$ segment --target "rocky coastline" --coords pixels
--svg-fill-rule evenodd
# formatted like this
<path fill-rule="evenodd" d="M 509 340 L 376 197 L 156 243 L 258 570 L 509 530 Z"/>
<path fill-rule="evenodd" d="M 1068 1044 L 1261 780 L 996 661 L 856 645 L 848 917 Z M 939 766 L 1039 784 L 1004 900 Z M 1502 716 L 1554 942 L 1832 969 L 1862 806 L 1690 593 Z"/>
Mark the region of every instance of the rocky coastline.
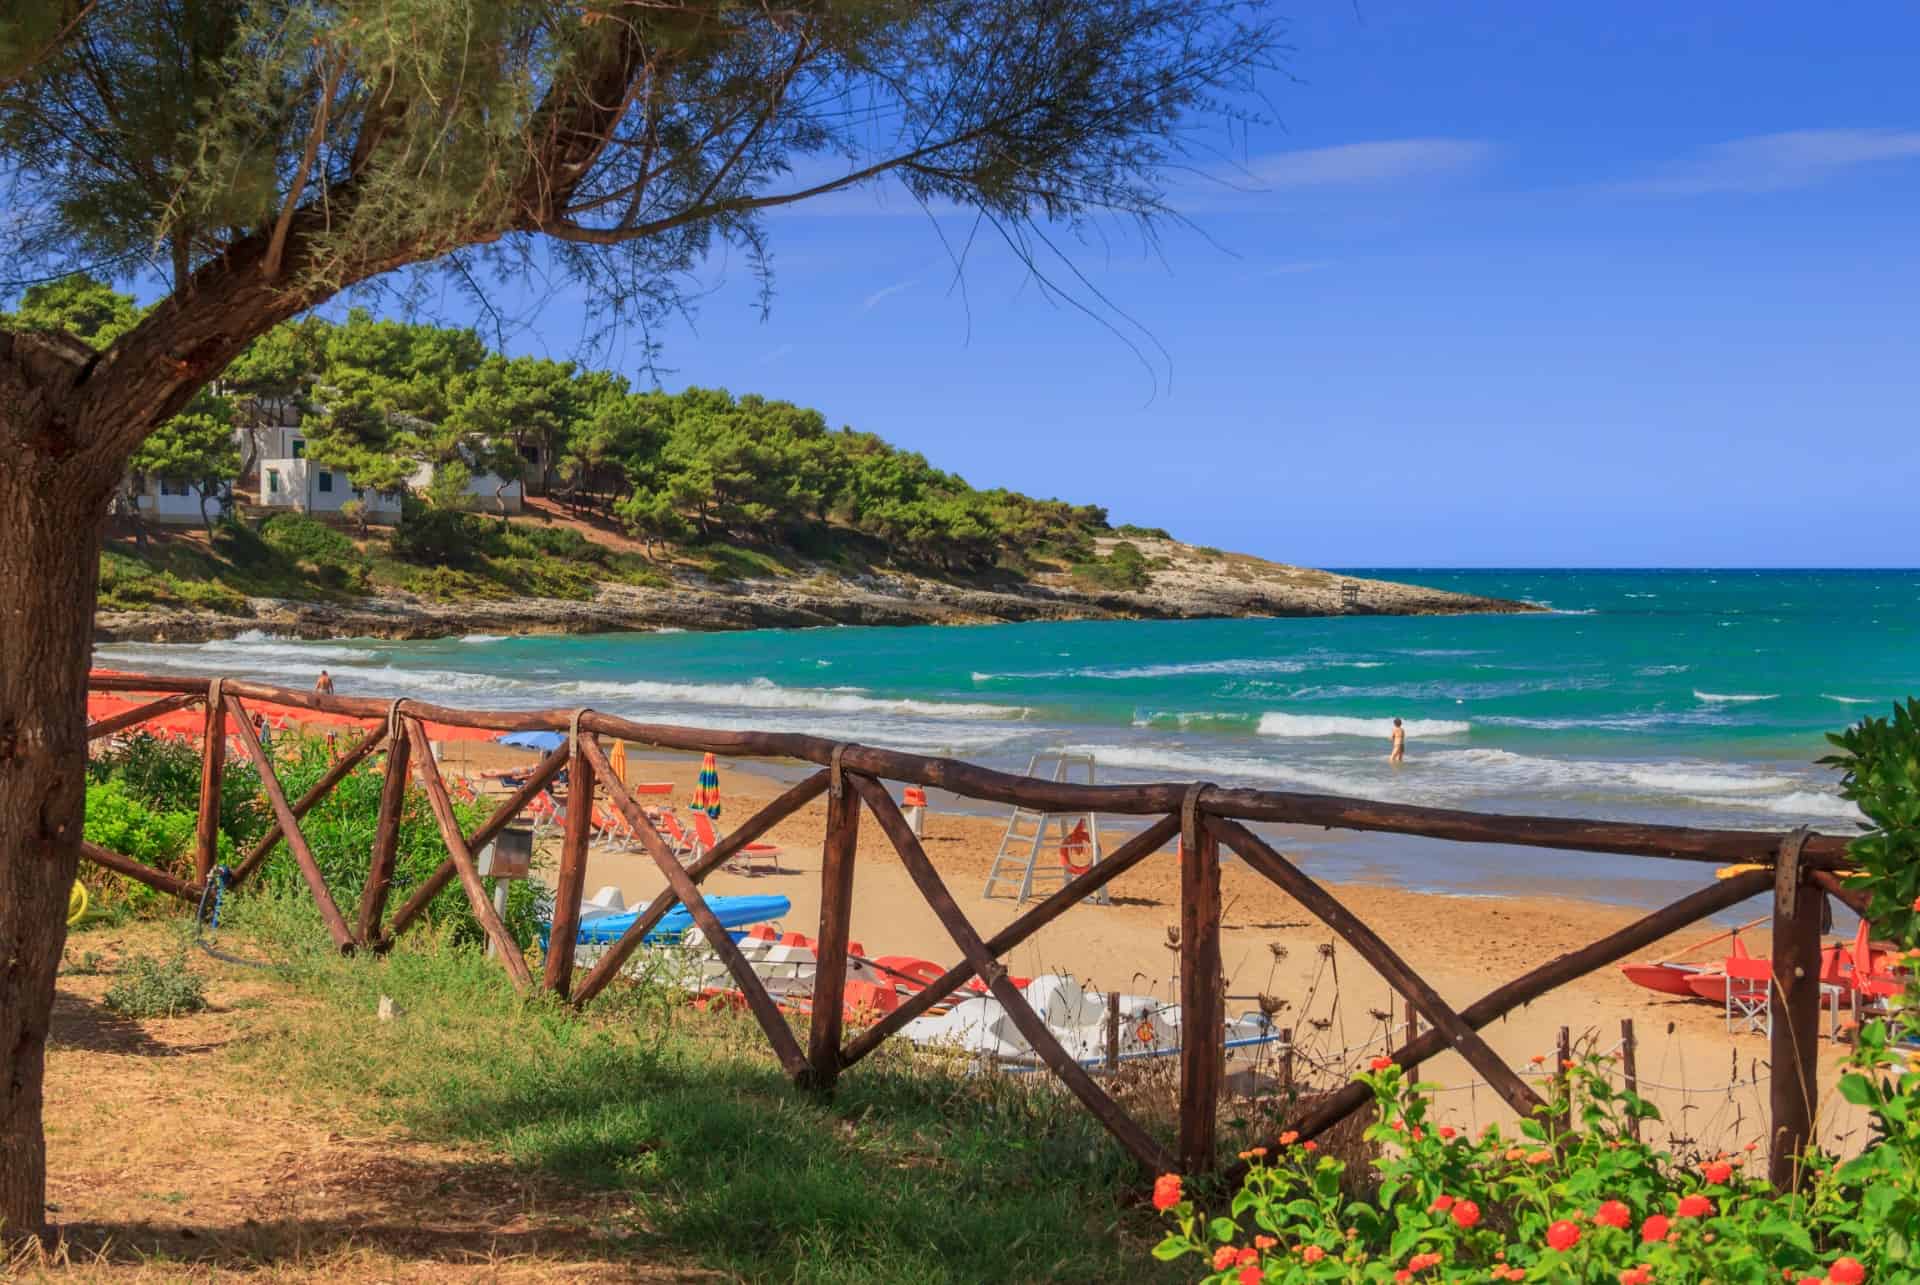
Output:
<path fill-rule="evenodd" d="M 180 609 L 102 612 L 96 618 L 97 642 L 204 642 L 257 631 L 304 639 L 352 637 L 424 639 L 475 634 L 580 634 L 676 628 L 701 632 L 783 627 L 924 625 L 1100 619 L 1174 619 L 1507 613 L 1541 610 L 1534 604 L 1460 594 L 1392 581 L 1359 579 L 1166 541 L 1136 542 L 1157 564 L 1146 586 L 1134 592 L 1091 588 L 1062 573 L 981 587 L 892 571 L 848 577 L 823 567 L 811 575 L 719 581 L 692 576 L 665 589 L 606 583 L 588 600 L 532 597 L 438 601 L 397 593 L 333 601 L 251 597 L 245 615 Z"/>

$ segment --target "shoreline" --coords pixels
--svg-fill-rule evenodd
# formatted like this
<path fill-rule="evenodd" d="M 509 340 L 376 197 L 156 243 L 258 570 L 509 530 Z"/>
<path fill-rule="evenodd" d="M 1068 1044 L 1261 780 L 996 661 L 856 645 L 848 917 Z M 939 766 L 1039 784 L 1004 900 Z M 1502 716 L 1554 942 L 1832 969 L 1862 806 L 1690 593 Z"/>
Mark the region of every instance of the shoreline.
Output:
<path fill-rule="evenodd" d="M 571 635 L 680 629 L 698 632 L 837 626 L 967 625 L 1040 621 L 1300 618 L 1541 613 L 1539 604 L 1448 591 L 1395 581 L 1346 576 L 1165 541 L 1139 541 L 1144 550 L 1163 564 L 1140 591 L 1094 589 L 1056 572 L 1021 581 L 969 583 L 892 571 L 852 574 L 825 564 L 784 577 L 720 581 L 684 576 L 665 589 L 602 581 L 592 599 L 521 597 L 437 601 L 398 591 L 343 600 L 248 597 L 246 616 L 184 606 L 95 613 L 95 643 L 194 643 L 227 639 L 255 630 L 303 640 L 345 639 L 431 640 L 476 634 Z"/>
<path fill-rule="evenodd" d="M 1637 1021 L 1643 1093 L 1661 1107 L 1678 1144 L 1736 1149 L 1753 1140 L 1740 1130 L 1764 1117 L 1765 1078 L 1752 1068 L 1768 1056 L 1764 1034 L 1728 1031 L 1722 1009 L 1703 1001 L 1670 999 L 1639 988 L 1611 965 L 1554 991 L 1481 1032 L 1508 1064 L 1526 1071 L 1535 1055 L 1551 1055 L 1561 1025 L 1602 1053 L 1618 1042 L 1622 1021 Z M 1488 895 L 1425 891 L 1389 880 L 1333 878 L 1310 849 L 1283 842 L 1304 870 L 1395 948 L 1457 1010 L 1513 977 L 1641 918 L 1643 910 L 1595 900 L 1582 879 L 1544 873 L 1532 890 Z M 1334 933 L 1280 889 L 1237 861 L 1222 862 L 1222 955 L 1231 1017 L 1280 1000 L 1276 1026 L 1291 1027 L 1307 1058 L 1331 1066 L 1358 1050 L 1397 1040 L 1405 1003 Z M 1171 845 L 1112 883 L 1112 905 L 1077 905 L 1004 958 L 1010 971 L 1023 976 L 1069 971 L 1089 987 L 1178 999 L 1170 935 L 1180 923 L 1179 879 Z M 903 953 L 948 965 L 959 953 L 877 826 L 864 821 L 857 844 L 852 937 L 870 957 Z M 1034 905 L 980 894 L 1005 824 L 1000 817 L 939 809 L 936 797 L 923 840 L 929 857 L 966 915 L 986 937 Z M 764 838 L 782 847 L 779 874 L 712 873 L 702 886 L 716 894 L 779 894 L 793 902 L 783 926 L 811 936 L 818 930 L 821 850 L 826 803 L 822 798 L 776 825 Z M 1512 1116 L 1458 1055 L 1444 1054 L 1422 1065 L 1422 1078 L 1442 1084 L 1444 1116 L 1472 1128 Z M 595 844 L 590 850 L 585 893 L 615 885 L 631 907 L 661 891 L 666 883 L 647 854 Z M 781 792 L 779 776 L 745 761 L 721 763 L 722 834 Z M 630 779 L 672 784 L 672 800 L 686 804 L 698 769 L 698 759 L 650 750 L 630 756 Z M 526 754 L 482 741 L 448 743 L 453 767 L 468 771 L 527 760 Z M 1720 921 L 1702 921 L 1634 957 L 1660 959 L 1725 930 Z M 1820 1104 L 1820 1134 L 1831 1141 L 1858 1125 L 1854 1110 L 1836 1098 Z M 1822 1083 L 1834 1084 L 1847 1047 L 1821 1040 Z M 559 836 L 543 834 L 535 875 L 551 882 Z M 1744 935 L 1752 954 L 1767 953 L 1765 925 Z M 1718 960 L 1728 949 L 1724 940 L 1698 953 Z M 1705 1098 L 1727 1109 L 1706 1120 Z"/>

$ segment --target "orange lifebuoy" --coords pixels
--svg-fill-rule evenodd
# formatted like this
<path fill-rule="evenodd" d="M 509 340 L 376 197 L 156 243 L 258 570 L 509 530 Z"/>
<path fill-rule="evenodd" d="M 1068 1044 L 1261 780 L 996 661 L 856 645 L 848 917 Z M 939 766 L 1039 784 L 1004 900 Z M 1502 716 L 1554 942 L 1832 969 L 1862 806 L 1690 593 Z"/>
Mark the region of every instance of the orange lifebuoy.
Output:
<path fill-rule="evenodd" d="M 1154 1029 L 1150 1021 L 1143 1020 L 1134 1033 L 1141 1044 L 1150 1045 L 1155 1044 L 1155 1034 Z"/>
<path fill-rule="evenodd" d="M 1095 854 L 1086 823 L 1081 820 L 1062 844 L 1059 850 L 1061 864 L 1069 873 L 1076 876 L 1084 874 L 1091 870 Z"/>

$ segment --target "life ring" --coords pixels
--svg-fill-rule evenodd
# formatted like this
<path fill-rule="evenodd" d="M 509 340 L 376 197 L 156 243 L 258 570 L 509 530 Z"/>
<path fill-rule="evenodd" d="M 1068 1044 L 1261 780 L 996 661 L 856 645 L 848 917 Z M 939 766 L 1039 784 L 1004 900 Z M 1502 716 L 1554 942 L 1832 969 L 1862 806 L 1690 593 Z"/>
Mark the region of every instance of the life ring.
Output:
<path fill-rule="evenodd" d="M 1136 1029 L 1135 1036 L 1140 1044 L 1150 1046 L 1156 1043 L 1154 1028 L 1150 1020 L 1143 1020 Z"/>
<path fill-rule="evenodd" d="M 1060 846 L 1059 855 L 1062 867 L 1075 876 L 1086 874 L 1092 869 L 1095 854 L 1087 826 L 1084 820 L 1077 824 Z"/>

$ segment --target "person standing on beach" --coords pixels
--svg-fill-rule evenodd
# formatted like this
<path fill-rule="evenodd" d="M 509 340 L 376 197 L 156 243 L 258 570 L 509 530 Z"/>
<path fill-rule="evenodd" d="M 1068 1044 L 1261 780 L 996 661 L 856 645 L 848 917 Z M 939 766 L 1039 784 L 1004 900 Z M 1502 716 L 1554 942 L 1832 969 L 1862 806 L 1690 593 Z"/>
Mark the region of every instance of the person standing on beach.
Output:
<path fill-rule="evenodd" d="M 1397 766 L 1403 763 L 1405 751 L 1405 733 L 1401 718 L 1395 717 L 1393 721 L 1389 759 L 1390 763 Z"/>
<path fill-rule="evenodd" d="M 315 695 L 333 695 L 335 690 L 333 681 L 327 671 L 323 668 L 320 672 L 314 686 Z"/>

